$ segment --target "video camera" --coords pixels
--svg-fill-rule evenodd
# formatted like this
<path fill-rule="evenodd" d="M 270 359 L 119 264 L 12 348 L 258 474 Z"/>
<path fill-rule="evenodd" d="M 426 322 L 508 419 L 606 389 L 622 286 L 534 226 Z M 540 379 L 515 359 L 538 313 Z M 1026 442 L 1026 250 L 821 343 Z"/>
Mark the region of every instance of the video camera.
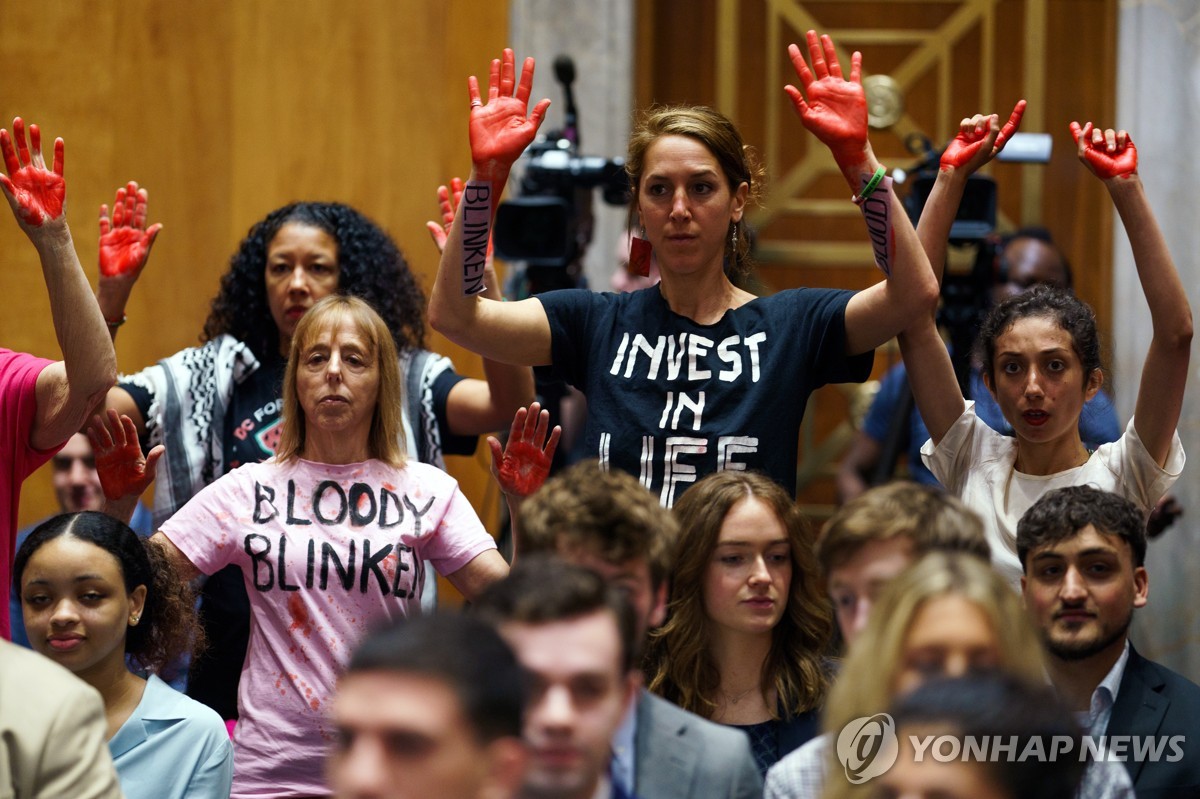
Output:
<path fill-rule="evenodd" d="M 628 202 L 629 190 L 623 159 L 581 155 L 576 110 L 571 86 L 575 77 L 575 65 L 569 57 L 559 55 L 554 62 L 555 76 L 565 89 L 566 107 L 563 130 L 550 132 L 532 143 L 522 156 L 525 166 L 518 197 L 499 204 L 494 230 L 494 242 L 497 255 L 505 260 L 524 261 L 528 267 L 561 269 L 570 265 L 580 257 L 591 238 L 591 205 L 594 188 L 599 188 L 606 203 L 619 206 Z"/>

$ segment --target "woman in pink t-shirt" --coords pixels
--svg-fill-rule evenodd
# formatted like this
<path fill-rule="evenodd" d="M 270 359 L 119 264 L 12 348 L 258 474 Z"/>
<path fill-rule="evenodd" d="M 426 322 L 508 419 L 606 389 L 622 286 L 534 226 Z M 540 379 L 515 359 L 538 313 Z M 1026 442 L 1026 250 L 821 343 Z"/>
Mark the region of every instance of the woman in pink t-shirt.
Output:
<path fill-rule="evenodd" d="M 185 575 L 192 577 L 235 564 L 241 568 L 251 604 L 251 637 L 238 695 L 240 721 L 236 729 L 233 797 L 306 797 L 328 795 L 322 772 L 324 758 L 338 737 L 327 717 L 327 703 L 351 651 L 371 626 L 418 611 L 427 560 L 470 600 L 509 569 L 454 479 L 434 467 L 406 461 L 400 413 L 403 379 L 390 333 L 380 317 L 361 299 L 333 295 L 316 304 L 300 321 L 294 334 L 283 387 L 283 432 L 273 460 L 237 468 L 201 491 L 155 534 Z M 102 431 L 96 436 L 98 466 L 109 497 L 140 493 L 164 451 L 157 446 L 143 462 L 130 424 L 114 425 L 112 438 Z M 178 469 L 167 452 L 163 467 Z"/>

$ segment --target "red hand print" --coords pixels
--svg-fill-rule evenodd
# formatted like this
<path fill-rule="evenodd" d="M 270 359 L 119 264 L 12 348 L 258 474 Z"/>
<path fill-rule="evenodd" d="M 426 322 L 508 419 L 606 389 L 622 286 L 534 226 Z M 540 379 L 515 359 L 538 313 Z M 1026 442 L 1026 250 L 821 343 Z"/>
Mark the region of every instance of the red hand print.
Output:
<path fill-rule="evenodd" d="M 138 273 L 145 264 L 154 241 L 162 225 L 156 224 L 147 229 L 145 225 L 148 195 L 145 189 L 139 189 L 136 182 L 132 181 L 117 191 L 110 220 L 107 205 L 101 205 L 100 218 L 99 263 L 101 275 L 107 277 Z"/>
<path fill-rule="evenodd" d="M 1137 165 L 1138 161 L 1136 147 L 1125 130 L 1101 129 L 1093 127 L 1092 122 L 1087 122 L 1081 129 L 1078 123 L 1073 121 L 1069 124 L 1072 135 L 1077 145 L 1079 158 L 1096 175 L 1103 180 L 1118 178 L 1128 178 L 1137 174 Z"/>
<path fill-rule="evenodd" d="M 95 416 L 87 431 L 94 452 L 97 471 L 105 496 L 110 500 L 118 500 L 128 496 L 140 496 L 154 479 L 156 463 L 165 450 L 161 445 L 154 448 L 147 459 L 143 457 L 134 423 L 128 416 L 120 415 L 110 408 L 107 412 L 107 426 L 100 416 Z"/>
<path fill-rule="evenodd" d="M 526 117 L 534 72 L 534 58 L 525 58 L 519 82 L 515 78 L 515 60 L 512 50 L 505 48 L 503 57 L 492 61 L 489 76 L 488 98 L 486 104 L 482 102 L 476 77 L 471 76 L 468 81 L 471 109 L 469 132 L 472 157 L 477 177 L 486 180 L 506 178 L 512 164 L 532 141 L 550 104 L 548 99 L 542 99 Z"/>
<path fill-rule="evenodd" d="M 814 30 L 807 31 L 807 43 L 813 66 L 810 70 L 799 48 L 793 44 L 787 50 L 804 92 L 789 84 L 784 87 L 805 127 L 829 148 L 840 167 L 845 170 L 858 165 L 863 161 L 867 138 L 867 105 L 861 82 L 861 53 L 852 53 L 850 78 L 844 79 L 832 39 L 827 34 L 819 38 Z"/>
<path fill-rule="evenodd" d="M 515 416 L 507 444 L 502 451 L 498 440 L 492 436 L 487 439 L 492 452 L 492 471 L 503 492 L 508 495 L 526 497 L 537 491 L 547 479 L 550 467 L 561 433 L 561 428 L 556 425 L 547 438 L 547 430 L 549 426 L 549 412 L 541 409 L 539 404 L 535 402 L 528 409 L 520 408 Z"/>
<path fill-rule="evenodd" d="M 999 118 L 995 115 L 988 116 L 978 115 L 972 118 L 962 120 L 959 133 L 947 146 L 940 159 L 940 168 L 944 171 L 951 169 L 968 169 L 973 172 L 986 163 L 1003 149 L 1008 140 L 1019 128 L 1026 105 L 1026 100 L 1019 100 L 1005 125 L 996 132 Z"/>
<path fill-rule="evenodd" d="M 62 216 L 65 199 L 65 183 L 63 176 L 65 147 L 62 138 L 56 139 L 53 171 L 47 170 L 41 149 L 40 128 L 34 124 L 29 125 L 29 144 L 26 143 L 25 124 L 19 116 L 13 123 L 13 134 L 16 140 L 16 147 L 7 130 L 0 129 L 0 149 L 8 175 L 0 174 L 0 185 L 11 199 L 21 220 L 30 227 L 39 227 Z"/>

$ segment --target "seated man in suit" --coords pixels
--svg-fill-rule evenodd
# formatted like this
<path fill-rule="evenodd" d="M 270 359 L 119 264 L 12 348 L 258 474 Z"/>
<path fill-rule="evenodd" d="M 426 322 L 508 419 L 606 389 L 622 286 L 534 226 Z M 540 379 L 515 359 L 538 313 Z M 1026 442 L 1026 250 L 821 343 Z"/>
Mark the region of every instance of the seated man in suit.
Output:
<path fill-rule="evenodd" d="M 597 571 L 606 581 L 624 590 L 637 613 L 638 641 L 643 644 L 648 631 L 664 621 L 669 576 L 677 524 L 671 513 L 660 506 L 656 498 L 630 474 L 602 470 L 595 461 L 581 462 L 553 478 L 519 508 L 520 553 L 553 552 L 565 560 Z M 634 711 L 627 715 L 613 740 L 612 776 L 627 792 L 657 799 L 689 799 L 761 797 L 762 783 L 744 733 L 700 718 L 643 689 L 638 691 Z"/>
<path fill-rule="evenodd" d="M 1144 519 L 1131 502 L 1113 494 L 1082 485 L 1049 491 L 1033 505 L 1017 525 L 1017 549 L 1023 567 L 1022 586 L 1025 602 L 1048 650 L 1047 667 L 1052 683 L 1092 737 L 1132 736 L 1145 747 L 1126 746 L 1122 753 L 1139 799 L 1200 797 L 1200 687 L 1174 672 L 1141 656 L 1129 643 L 1127 635 L 1134 609 L 1147 605 L 1148 576 L 1144 563 L 1146 544 Z M 1182 736 L 1182 759 L 1175 748 L 1181 741 L 1173 736 Z"/>
<path fill-rule="evenodd" d="M 634 614 L 622 591 L 607 584 L 597 573 L 547 555 L 522 556 L 507 578 L 492 584 L 474 603 L 474 609 L 481 619 L 494 624 L 529 675 L 532 690 L 524 721 L 523 736 L 531 757 L 519 795 L 523 799 L 627 799 L 630 795 L 609 779 L 610 744 L 614 733 L 631 704 L 640 681 L 635 665 L 637 649 Z"/>

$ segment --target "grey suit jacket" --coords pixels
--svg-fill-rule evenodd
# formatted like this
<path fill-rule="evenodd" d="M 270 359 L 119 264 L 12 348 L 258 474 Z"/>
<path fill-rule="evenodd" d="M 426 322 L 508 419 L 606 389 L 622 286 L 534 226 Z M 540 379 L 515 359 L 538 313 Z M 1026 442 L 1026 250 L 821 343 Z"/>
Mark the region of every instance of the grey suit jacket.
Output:
<path fill-rule="evenodd" d="M 700 718 L 655 695 L 642 690 L 637 707 L 637 724 L 635 737 L 634 792 L 639 799 L 761 799 L 763 791 L 763 783 L 752 754 L 747 736 L 740 731 Z"/>
<path fill-rule="evenodd" d="M 1178 674 L 1141 656 L 1132 647 L 1106 732 L 1110 738 L 1117 735 L 1144 736 L 1184 736 L 1181 746 L 1184 757 L 1168 762 L 1175 754 L 1169 743 L 1156 762 L 1128 755 L 1125 764 L 1132 778 L 1137 799 L 1179 799 L 1200 798 L 1200 687 Z"/>
<path fill-rule="evenodd" d="M 99 694 L 65 669 L 39 654 L 0 639 L 0 799 L 121 799 L 122 795 L 105 739 L 106 728 L 104 710 Z"/>

